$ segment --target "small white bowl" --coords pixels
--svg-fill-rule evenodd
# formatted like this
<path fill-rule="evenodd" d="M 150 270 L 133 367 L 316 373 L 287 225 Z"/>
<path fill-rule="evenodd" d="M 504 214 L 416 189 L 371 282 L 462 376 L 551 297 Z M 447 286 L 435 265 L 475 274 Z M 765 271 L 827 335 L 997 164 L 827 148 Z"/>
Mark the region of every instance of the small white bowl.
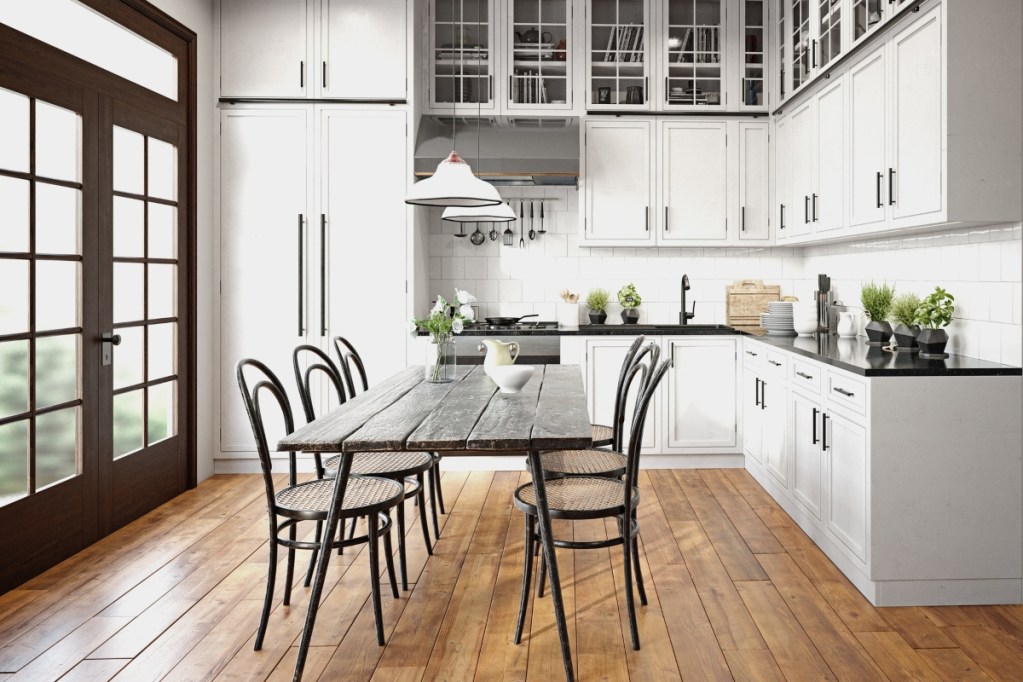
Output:
<path fill-rule="evenodd" d="M 528 365 L 505 365 L 489 366 L 485 368 L 486 373 L 498 386 L 501 393 L 510 394 L 515 394 L 520 392 L 533 374 L 535 367 Z"/>
<path fill-rule="evenodd" d="M 813 318 L 795 318 L 793 321 L 793 328 L 796 333 L 801 336 L 809 336 L 816 332 L 818 327 L 818 321 Z"/>

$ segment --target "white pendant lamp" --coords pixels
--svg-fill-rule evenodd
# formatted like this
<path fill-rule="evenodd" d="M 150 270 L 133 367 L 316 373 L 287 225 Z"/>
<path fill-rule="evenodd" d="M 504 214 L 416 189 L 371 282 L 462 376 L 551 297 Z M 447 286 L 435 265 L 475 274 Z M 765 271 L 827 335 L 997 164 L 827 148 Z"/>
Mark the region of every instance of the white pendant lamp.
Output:
<path fill-rule="evenodd" d="M 470 222 L 510 222 L 516 220 L 516 215 L 508 204 L 503 202 L 497 205 L 478 207 L 447 207 L 442 214 L 442 220 L 461 223 Z"/>

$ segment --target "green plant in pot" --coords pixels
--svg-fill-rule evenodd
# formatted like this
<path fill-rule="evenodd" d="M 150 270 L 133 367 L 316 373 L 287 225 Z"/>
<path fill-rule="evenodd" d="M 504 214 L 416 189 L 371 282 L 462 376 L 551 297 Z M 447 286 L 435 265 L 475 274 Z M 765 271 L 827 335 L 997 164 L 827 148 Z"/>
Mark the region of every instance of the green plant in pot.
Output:
<path fill-rule="evenodd" d="M 589 291 L 585 302 L 589 312 L 589 317 L 591 324 L 604 324 L 607 317 L 606 311 L 610 298 L 610 292 L 601 288 L 597 288 Z"/>
<path fill-rule="evenodd" d="M 895 289 L 886 283 L 878 284 L 872 281 L 861 286 L 861 303 L 865 312 L 871 321 L 866 325 L 865 330 L 868 340 L 868 344 L 872 346 L 882 346 L 891 338 L 893 331 L 888 319 L 892 307 Z"/>
<path fill-rule="evenodd" d="M 639 311 L 636 309 L 641 305 L 642 300 L 633 283 L 629 283 L 621 288 L 617 293 L 617 299 L 623 309 L 621 315 L 624 324 L 636 324 L 639 319 Z"/>
<path fill-rule="evenodd" d="M 941 287 L 936 286 L 934 291 L 926 298 L 921 303 L 916 310 L 914 321 L 922 327 L 916 338 L 920 349 L 920 357 L 926 359 L 945 359 L 949 355 L 944 351 L 948 341 L 948 335 L 944 328 L 951 324 L 955 298 Z"/>
<path fill-rule="evenodd" d="M 916 312 L 922 301 L 919 296 L 914 293 L 905 293 L 896 297 L 893 301 L 889 318 L 895 325 L 893 332 L 897 343 L 897 350 L 913 352 L 920 350 L 915 339 L 921 328 L 916 323 Z"/>

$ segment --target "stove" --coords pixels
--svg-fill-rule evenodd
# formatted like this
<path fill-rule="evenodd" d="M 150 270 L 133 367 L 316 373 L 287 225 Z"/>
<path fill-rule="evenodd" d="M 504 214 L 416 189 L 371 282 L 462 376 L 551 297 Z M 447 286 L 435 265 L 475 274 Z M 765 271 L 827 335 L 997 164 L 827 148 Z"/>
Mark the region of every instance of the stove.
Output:
<path fill-rule="evenodd" d="M 554 321 L 546 321 L 524 322 L 508 325 L 491 325 L 484 322 L 467 325 L 463 333 L 454 336 L 458 364 L 482 364 L 485 356 L 485 348 L 481 342 L 485 339 L 495 339 L 507 342 L 516 342 L 519 346 L 517 364 L 560 364 L 560 336 L 556 334 L 533 334 L 529 332 L 540 331 L 552 332 L 558 330 L 558 323 Z"/>
<path fill-rule="evenodd" d="M 558 329 L 558 322 L 554 321 L 532 321 L 530 322 L 522 322 L 506 325 L 489 324 L 485 322 L 474 323 L 466 326 L 464 331 L 481 332 L 518 331 L 543 330 L 554 330 Z"/>

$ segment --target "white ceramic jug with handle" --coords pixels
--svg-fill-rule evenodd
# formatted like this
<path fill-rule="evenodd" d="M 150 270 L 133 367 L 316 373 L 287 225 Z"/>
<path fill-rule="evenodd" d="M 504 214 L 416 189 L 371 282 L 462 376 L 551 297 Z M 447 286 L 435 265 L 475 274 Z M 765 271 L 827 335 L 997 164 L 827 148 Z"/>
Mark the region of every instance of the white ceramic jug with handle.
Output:
<path fill-rule="evenodd" d="M 486 347 L 486 355 L 484 361 L 484 367 L 514 364 L 519 354 L 519 345 L 515 342 L 505 342 L 498 340 L 485 339 L 481 341 L 481 346 Z"/>
<path fill-rule="evenodd" d="M 857 336 L 857 324 L 856 313 L 852 312 L 840 312 L 837 330 L 839 337 L 849 338 Z"/>

